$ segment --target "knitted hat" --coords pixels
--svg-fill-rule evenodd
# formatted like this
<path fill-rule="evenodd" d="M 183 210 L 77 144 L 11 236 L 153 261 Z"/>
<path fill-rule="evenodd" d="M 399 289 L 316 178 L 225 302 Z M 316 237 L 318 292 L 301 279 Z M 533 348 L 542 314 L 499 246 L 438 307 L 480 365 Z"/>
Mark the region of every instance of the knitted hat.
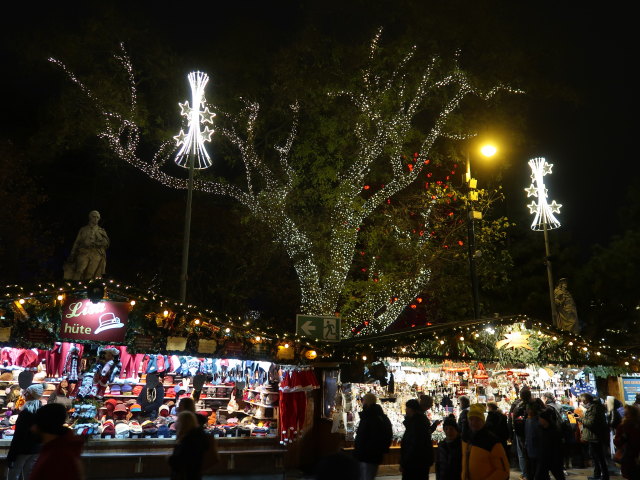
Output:
<path fill-rule="evenodd" d="M 138 386 L 133 387 L 132 394 L 137 396 L 138 395 L 142 392 L 143 387 L 140 385 L 136 385 Z"/>
<path fill-rule="evenodd" d="M 448 426 L 451 427 L 456 428 L 454 429 L 458 430 L 458 425 L 456 419 L 454 415 L 448 415 L 443 422 L 443 428 Z"/>
<path fill-rule="evenodd" d="M 115 428 L 116 438 L 128 438 L 129 436 L 129 426 L 125 423 L 118 423 Z"/>
<path fill-rule="evenodd" d="M 481 404 L 474 404 L 470 406 L 468 413 L 468 418 L 475 417 L 481 418 L 484 422 L 485 418 L 485 406 Z"/>
<path fill-rule="evenodd" d="M 133 404 L 130 408 L 130 412 L 141 412 L 141 406 L 138 404 Z"/>
<path fill-rule="evenodd" d="M 27 388 L 25 389 L 25 393 L 30 395 L 33 399 L 38 399 L 42 397 L 46 384 L 39 383 L 41 384 L 33 384 Z"/>
<path fill-rule="evenodd" d="M 129 384 L 124 384 L 121 388 L 122 394 L 125 395 L 131 395 L 132 393 L 133 387 Z"/>
<path fill-rule="evenodd" d="M 142 428 L 138 421 L 131 421 L 129 425 L 130 431 L 133 434 L 138 434 L 142 433 Z"/>
<path fill-rule="evenodd" d="M 115 407 L 114 412 L 127 412 L 127 407 L 122 403 L 118 403 Z"/>
<path fill-rule="evenodd" d="M 105 407 L 113 409 L 117 406 L 118 402 L 116 399 L 107 399 L 109 400 L 105 401 Z"/>
<path fill-rule="evenodd" d="M 168 405 L 163 405 L 159 407 L 159 415 L 162 416 L 163 416 L 163 411 L 165 415 L 168 415 L 170 410 Z"/>

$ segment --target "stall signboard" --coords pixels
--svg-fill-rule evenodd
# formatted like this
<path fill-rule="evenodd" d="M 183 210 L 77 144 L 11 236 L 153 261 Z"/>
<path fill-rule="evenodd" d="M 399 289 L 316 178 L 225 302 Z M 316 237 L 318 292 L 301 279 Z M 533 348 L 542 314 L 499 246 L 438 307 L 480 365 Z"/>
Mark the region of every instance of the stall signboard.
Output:
<path fill-rule="evenodd" d="M 187 346 L 187 337 L 177 337 L 169 336 L 167 339 L 167 345 L 166 349 L 169 351 L 185 351 Z"/>
<path fill-rule="evenodd" d="M 636 399 L 636 395 L 640 393 L 640 377 L 621 376 L 624 398 L 625 403 L 634 403 Z"/>
<path fill-rule="evenodd" d="M 127 321 L 131 306 L 128 302 L 118 302 L 103 300 L 97 303 L 93 303 L 88 299 L 68 299 L 63 305 L 59 336 L 63 340 L 79 342 L 101 342 L 117 344 L 123 344 L 125 339 Z"/>
<path fill-rule="evenodd" d="M 335 316 L 320 316 L 304 315 L 298 314 L 296 317 L 296 334 L 300 336 L 310 337 L 329 342 L 336 342 L 340 341 L 340 335 L 341 325 L 340 318 Z"/>
<path fill-rule="evenodd" d="M 12 327 L 2 327 L 4 328 L 0 328 L 0 342 L 8 342 L 10 339 Z"/>

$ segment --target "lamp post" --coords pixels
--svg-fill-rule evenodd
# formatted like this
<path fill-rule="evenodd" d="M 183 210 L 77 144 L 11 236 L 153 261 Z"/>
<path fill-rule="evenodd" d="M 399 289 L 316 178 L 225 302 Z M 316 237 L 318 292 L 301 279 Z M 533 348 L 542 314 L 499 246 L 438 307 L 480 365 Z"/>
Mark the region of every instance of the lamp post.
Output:
<path fill-rule="evenodd" d="M 192 106 L 189 106 L 189 100 L 180 105 L 182 115 L 188 119 L 188 129 L 187 134 L 181 129 L 179 134 L 174 137 L 179 148 L 175 158 L 176 164 L 189 169 L 187 202 L 186 207 L 183 241 L 182 262 L 180 280 L 180 299 L 183 304 L 186 300 L 188 273 L 188 263 L 190 239 L 191 215 L 195 169 L 205 169 L 212 165 L 211 159 L 205 147 L 204 142 L 210 142 L 214 131 L 207 126 L 202 131 L 200 127 L 202 122 L 212 124 L 215 113 L 211 112 L 206 105 L 204 90 L 209 79 L 208 74 L 201 72 L 191 72 L 188 76 L 189 83 L 191 88 Z"/>
<path fill-rule="evenodd" d="M 464 177 L 464 182 L 467 187 L 466 214 L 468 255 L 473 302 L 473 311 L 474 319 L 479 319 L 479 290 L 475 259 L 476 255 L 475 234 L 474 224 L 476 220 L 482 219 L 482 213 L 473 209 L 473 202 L 478 200 L 478 194 L 476 190 L 477 184 L 477 180 L 471 177 L 471 172 L 470 153 L 467 149 L 466 156 L 466 173 Z M 489 145 L 485 145 L 479 150 L 484 156 L 489 157 L 493 156 L 497 151 L 496 147 Z"/>
<path fill-rule="evenodd" d="M 544 176 L 552 173 L 552 169 L 553 165 L 546 162 L 545 158 L 540 157 L 531 159 L 528 163 L 532 171 L 531 176 L 532 182 L 530 187 L 524 189 L 527 193 L 527 197 L 537 197 L 537 202 L 533 201 L 527 205 L 531 214 L 534 214 L 534 219 L 531 225 L 531 229 L 535 231 L 542 230 L 544 234 L 545 250 L 545 262 L 547 269 L 550 303 L 552 318 L 552 323 L 555 327 L 557 320 L 557 316 L 554 298 L 554 290 L 550 249 L 548 235 L 548 230 L 559 228 L 561 225 L 553 213 L 559 213 L 562 205 L 553 200 L 550 205 L 547 202 L 547 190 L 544 184 Z"/>

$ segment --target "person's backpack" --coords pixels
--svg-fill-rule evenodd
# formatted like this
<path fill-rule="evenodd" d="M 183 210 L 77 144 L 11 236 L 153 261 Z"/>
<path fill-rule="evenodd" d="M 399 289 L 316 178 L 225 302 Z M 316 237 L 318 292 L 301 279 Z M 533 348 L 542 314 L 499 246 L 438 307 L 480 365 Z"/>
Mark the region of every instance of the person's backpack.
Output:
<path fill-rule="evenodd" d="M 219 462 L 219 456 L 216 439 L 211 435 L 207 435 L 208 445 L 203 454 L 202 461 L 201 471 L 206 472 L 214 466 Z"/>

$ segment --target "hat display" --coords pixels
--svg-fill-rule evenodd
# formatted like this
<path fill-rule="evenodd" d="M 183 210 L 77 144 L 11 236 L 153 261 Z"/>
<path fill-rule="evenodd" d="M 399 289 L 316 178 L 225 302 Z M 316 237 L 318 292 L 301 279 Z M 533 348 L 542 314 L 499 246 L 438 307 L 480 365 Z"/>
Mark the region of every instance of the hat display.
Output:
<path fill-rule="evenodd" d="M 115 316 L 113 312 L 106 312 L 100 316 L 98 320 L 99 324 L 98 328 L 95 330 L 94 334 L 98 334 L 106 330 L 117 328 L 121 328 L 126 325 L 121 322 L 120 318 Z"/>
<path fill-rule="evenodd" d="M 129 435 L 130 431 L 129 426 L 125 423 L 120 423 L 115 426 L 115 432 L 116 438 L 120 439 L 129 438 Z"/>
<path fill-rule="evenodd" d="M 131 434 L 141 434 L 142 432 L 142 428 L 139 422 L 135 421 L 131 421 L 129 424 L 129 427 Z"/>

